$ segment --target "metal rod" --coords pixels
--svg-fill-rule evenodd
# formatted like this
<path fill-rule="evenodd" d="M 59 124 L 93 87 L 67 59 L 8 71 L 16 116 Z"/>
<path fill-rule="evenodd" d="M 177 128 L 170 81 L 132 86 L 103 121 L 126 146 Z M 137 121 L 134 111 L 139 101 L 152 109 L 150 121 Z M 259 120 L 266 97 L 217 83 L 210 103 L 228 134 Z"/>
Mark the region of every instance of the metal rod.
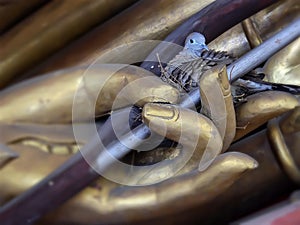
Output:
<path fill-rule="evenodd" d="M 241 57 L 235 62 L 228 66 L 227 71 L 230 81 L 233 82 L 242 76 L 246 74 L 258 66 L 265 61 L 271 56 L 286 46 L 294 40 L 300 36 L 300 18 L 298 18 L 273 36 L 261 44 Z"/>

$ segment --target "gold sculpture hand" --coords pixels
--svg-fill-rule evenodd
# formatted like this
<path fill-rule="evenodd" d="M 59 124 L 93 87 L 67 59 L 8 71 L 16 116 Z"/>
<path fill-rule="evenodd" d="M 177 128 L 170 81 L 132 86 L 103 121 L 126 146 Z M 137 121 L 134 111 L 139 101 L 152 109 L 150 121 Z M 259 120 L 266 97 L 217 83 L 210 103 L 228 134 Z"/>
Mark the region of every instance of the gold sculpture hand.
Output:
<path fill-rule="evenodd" d="M 0 110 L 1 142 L 14 149 L 21 156 L 0 170 L 1 204 L 29 188 L 61 164 L 77 149 L 76 144 L 84 145 L 86 140 L 75 141 L 71 124 L 72 118 L 73 97 L 76 92 L 83 105 L 90 103 L 95 112 L 94 117 L 110 113 L 114 100 L 121 89 L 141 78 L 151 77 L 151 82 L 144 83 L 137 88 L 129 88 L 115 109 L 122 108 L 133 103 L 145 92 L 149 98 L 144 98 L 136 103 L 143 108 L 143 120 L 153 131 L 160 133 L 165 126 L 166 133 L 161 134 L 180 144 L 175 148 L 164 148 L 138 155 L 137 163 L 149 164 L 163 159 L 166 163 L 164 173 L 171 172 L 173 163 L 180 161 L 185 154 L 184 150 L 195 147 L 195 151 L 184 167 L 177 173 L 175 177 L 164 182 L 144 187 L 125 187 L 102 178 L 83 191 L 46 218 L 52 224 L 74 223 L 79 224 L 105 223 L 142 222 L 148 219 L 156 219 L 169 216 L 185 210 L 185 204 L 178 204 L 178 200 L 201 210 L 217 196 L 225 191 L 247 171 L 257 167 L 256 161 L 247 155 L 239 153 L 218 154 L 227 150 L 233 139 L 237 128 L 235 139 L 240 138 L 270 119 L 300 104 L 293 95 L 279 92 L 263 93 L 251 97 L 246 102 L 234 111 L 228 86 L 227 74 L 224 75 L 224 68 L 220 67 L 207 72 L 202 80 L 201 93 L 207 97 L 203 100 L 205 116 L 194 111 L 181 108 L 177 105 L 179 96 L 176 90 L 163 83 L 148 72 L 135 66 L 122 66 L 111 76 L 111 67 L 107 66 L 99 69 L 89 70 L 90 79 L 82 75 L 86 68 L 82 67 L 58 71 L 45 77 L 13 87 L 0 93 Z M 83 123 L 91 118 L 79 116 L 72 122 Z M 150 176 L 145 176 L 145 179 L 154 179 L 162 174 L 155 174 Z M 81 107 L 78 115 L 85 115 L 86 107 Z M 208 92 L 216 87 L 221 92 Z M 151 211 L 150 215 L 145 215 L 145 210 Z M 161 104 L 163 102 L 173 103 L 171 105 Z M 99 86 L 103 87 L 99 95 Z"/>
<path fill-rule="evenodd" d="M 207 147 L 207 159 L 210 163 L 222 151 L 222 139 L 217 128 L 209 119 L 191 110 L 180 109 L 178 116 L 182 119 L 182 127 L 176 125 L 181 120 L 170 120 L 168 124 L 172 129 L 166 137 L 176 140 L 176 133 L 182 133 L 184 144 L 188 144 L 196 140 L 197 153 L 178 174 L 176 180 L 161 183 L 154 186 L 140 188 L 138 192 L 134 192 L 131 188 L 124 188 L 115 183 L 103 179 L 99 182 L 106 188 L 102 189 L 112 192 L 122 189 L 127 196 L 112 194 L 105 202 L 97 201 L 91 205 L 91 198 L 96 192 L 100 195 L 105 194 L 96 187 L 89 187 L 76 197 L 56 214 L 56 221 L 75 221 L 80 224 L 86 223 L 86 217 L 78 218 L 74 216 L 60 218 L 60 212 L 75 211 L 74 207 L 84 210 L 90 221 L 104 220 L 111 221 L 116 211 L 125 215 L 136 214 L 139 204 L 138 200 L 141 196 L 158 199 L 159 202 L 165 202 L 165 207 L 171 206 L 176 199 L 177 186 L 180 174 L 195 171 L 181 181 L 187 184 L 181 197 L 183 197 L 196 190 L 206 190 L 208 195 L 193 204 L 198 204 L 207 201 L 227 188 L 247 170 L 254 169 L 257 165 L 254 159 L 242 154 L 233 153 L 216 159 L 208 169 L 200 173 L 197 169 L 203 150 Z M 10 89 L 2 94 L 3 107 L 2 120 L 12 123 L 3 125 L 7 130 L 12 129 L 16 132 L 7 132 L 11 135 L 4 135 L 3 139 L 10 140 L 9 144 L 22 156 L 4 167 L 0 172 L 0 181 L 2 189 L 2 203 L 6 202 L 10 196 L 14 196 L 27 189 L 68 158 L 66 156 L 49 154 L 37 150 L 32 146 L 28 147 L 17 140 L 34 134 L 51 142 L 51 130 L 45 130 L 45 124 L 56 121 L 58 115 L 51 115 L 60 107 L 62 115 L 60 122 L 60 128 L 67 126 L 71 120 L 70 107 L 73 100 L 70 96 L 76 91 L 72 86 L 86 80 L 82 76 L 82 68 L 65 71 L 61 71 L 60 76 L 56 74 L 26 84 L 20 85 L 18 89 Z M 100 101 L 96 96 L 98 91 L 94 82 L 99 81 L 99 76 L 104 79 L 109 69 L 96 70 L 91 73 L 92 79 L 88 82 L 84 82 L 84 89 L 80 89 L 82 96 L 88 96 L 97 103 L 95 112 L 100 114 L 109 112 L 112 102 L 118 91 L 128 84 L 135 82 L 139 78 L 151 77 L 152 82 L 143 83 L 150 97 L 138 102 L 142 107 L 146 102 L 160 102 L 165 101 L 175 104 L 178 100 L 178 92 L 152 75 L 140 68 L 131 66 L 126 66 L 117 71 L 115 76 L 110 76 L 103 87 L 100 97 L 108 95 L 104 102 Z M 158 118 L 149 118 L 149 110 L 156 114 L 152 107 L 163 107 L 158 111 L 163 112 L 164 108 L 172 107 L 176 110 L 177 106 L 163 106 L 149 103 L 144 107 L 145 113 L 144 119 L 155 123 Z M 61 101 L 54 95 L 42 95 L 46 87 L 66 96 L 65 101 Z M 135 89 L 129 89 L 125 101 L 142 94 Z M 221 188 L 217 190 L 206 187 L 213 179 L 217 179 Z M 36 106 L 35 117 L 30 118 L 27 112 L 32 103 Z M 174 155 L 165 161 L 170 160 L 169 167 L 172 168 L 172 162 L 182 159 L 182 154 Z M 195 129 L 200 123 L 203 128 L 201 132 L 195 137 Z M 33 123 L 39 123 L 38 127 L 43 128 L 45 133 L 35 131 L 36 127 Z M 60 86 L 63 79 L 70 87 L 65 90 Z M 164 194 L 165 192 L 174 193 L 173 197 L 169 198 Z M 20 114 L 11 115 L 15 106 Z M 145 206 L 159 203 L 155 202 L 144 202 Z M 37 96 L 41 99 L 50 98 L 50 101 L 38 101 Z M 24 93 L 21 100 L 14 97 L 21 95 L 17 93 Z M 109 211 L 102 204 L 112 206 Z M 56 140 L 63 137 L 54 133 Z M 43 113 L 50 117 L 37 117 Z M 187 185 L 199 179 L 194 185 Z M 220 171 L 227 175 L 219 176 Z M 122 107 L 127 105 L 122 100 Z M 161 208 L 156 208 L 158 215 Z M 177 129 L 184 127 L 183 132 Z M 82 118 L 82 122 L 89 118 Z M 137 217 L 136 220 L 145 219 Z M 153 175 L 148 177 L 153 180 Z M 16 99 L 9 102 L 8 99 Z M 33 164 L 27 164 L 30 160 Z"/>

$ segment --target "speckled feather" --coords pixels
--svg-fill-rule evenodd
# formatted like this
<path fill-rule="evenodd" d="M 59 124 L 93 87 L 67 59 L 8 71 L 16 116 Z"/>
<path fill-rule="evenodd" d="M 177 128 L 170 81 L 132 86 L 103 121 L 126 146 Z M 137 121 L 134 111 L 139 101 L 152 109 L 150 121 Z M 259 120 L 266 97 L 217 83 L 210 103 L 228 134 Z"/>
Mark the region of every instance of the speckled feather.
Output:
<path fill-rule="evenodd" d="M 219 64 L 223 64 L 228 65 L 234 61 L 234 57 L 231 56 L 224 52 L 212 50 L 203 50 L 200 52 L 193 51 L 189 49 L 184 49 L 169 62 L 165 68 L 161 76 L 162 80 L 166 81 L 180 90 L 188 92 L 195 88 L 202 74 L 206 71 L 215 66 Z"/>

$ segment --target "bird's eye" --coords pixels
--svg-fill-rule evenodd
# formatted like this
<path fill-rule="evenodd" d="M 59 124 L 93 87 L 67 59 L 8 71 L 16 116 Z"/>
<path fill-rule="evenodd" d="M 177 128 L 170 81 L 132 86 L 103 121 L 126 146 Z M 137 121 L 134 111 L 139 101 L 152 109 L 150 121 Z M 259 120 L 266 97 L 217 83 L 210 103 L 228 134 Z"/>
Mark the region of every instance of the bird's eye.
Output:
<path fill-rule="evenodd" d="M 194 42 L 194 40 L 192 39 L 190 39 L 190 43 L 193 44 Z"/>

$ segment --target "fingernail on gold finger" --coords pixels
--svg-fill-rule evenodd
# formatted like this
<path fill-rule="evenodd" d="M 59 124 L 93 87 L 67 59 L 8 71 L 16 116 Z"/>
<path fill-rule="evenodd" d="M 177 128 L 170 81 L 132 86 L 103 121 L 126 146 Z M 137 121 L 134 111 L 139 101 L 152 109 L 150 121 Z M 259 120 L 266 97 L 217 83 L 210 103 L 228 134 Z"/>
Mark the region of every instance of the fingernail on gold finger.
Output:
<path fill-rule="evenodd" d="M 179 114 L 179 112 L 177 108 L 172 105 L 161 104 L 157 103 L 149 103 L 144 106 L 143 113 L 143 117 L 146 118 L 153 117 L 160 118 L 166 120 L 175 120 L 178 118 Z"/>

